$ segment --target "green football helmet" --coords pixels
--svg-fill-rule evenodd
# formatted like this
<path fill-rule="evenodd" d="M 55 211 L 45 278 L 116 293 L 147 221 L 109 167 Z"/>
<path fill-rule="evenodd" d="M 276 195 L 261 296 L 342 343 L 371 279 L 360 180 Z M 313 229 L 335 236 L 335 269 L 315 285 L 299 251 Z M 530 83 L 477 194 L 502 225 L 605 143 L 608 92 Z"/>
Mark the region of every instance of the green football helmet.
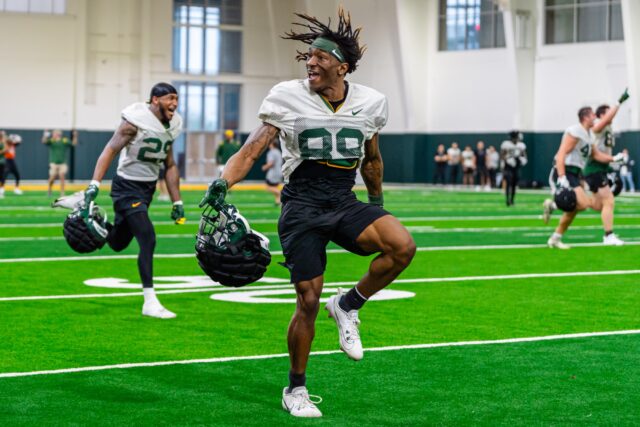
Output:
<path fill-rule="evenodd" d="M 215 281 L 225 286 L 238 287 L 257 281 L 262 277 L 271 261 L 269 250 L 269 240 L 262 234 L 251 229 L 247 220 L 240 214 L 235 206 L 224 202 L 218 209 L 208 205 L 203 211 L 195 246 L 198 262 L 203 271 Z"/>

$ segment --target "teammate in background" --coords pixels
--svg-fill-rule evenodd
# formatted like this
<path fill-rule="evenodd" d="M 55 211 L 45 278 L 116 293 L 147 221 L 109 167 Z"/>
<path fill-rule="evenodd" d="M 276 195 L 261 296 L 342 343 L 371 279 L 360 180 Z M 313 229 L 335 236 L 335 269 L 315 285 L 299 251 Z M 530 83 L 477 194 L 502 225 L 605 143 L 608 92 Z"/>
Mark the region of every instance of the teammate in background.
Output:
<path fill-rule="evenodd" d="M 158 83 L 152 89 L 148 103 L 139 102 L 126 107 L 122 112 L 122 122 L 98 158 L 90 185 L 83 193 L 79 193 L 87 205 L 96 199 L 99 191 L 100 183 L 114 159 L 119 153 L 119 161 L 116 175 L 112 181 L 111 192 L 115 214 L 114 225 L 108 224 L 107 244 L 115 251 L 119 252 L 127 248 L 134 237 L 139 245 L 138 268 L 143 287 L 144 300 L 142 315 L 164 319 L 175 318 L 175 314 L 163 307 L 156 295 L 153 286 L 153 257 L 156 241 L 155 232 L 147 211 L 153 199 L 161 163 L 165 163 L 167 188 L 173 203 L 171 218 L 178 224 L 183 224 L 185 219 L 179 188 L 179 172 L 173 156 L 172 144 L 182 130 L 182 119 L 176 111 L 178 104 L 178 94 L 174 87 L 166 83 Z"/>
<path fill-rule="evenodd" d="M 266 173 L 265 182 L 266 180 L 267 191 L 271 192 L 275 198 L 275 204 L 280 207 L 281 203 L 281 192 L 279 186 L 283 179 L 282 170 L 282 165 L 283 161 L 281 152 L 278 148 L 278 144 L 276 140 L 272 140 L 269 144 L 269 150 L 267 153 L 266 163 L 260 168 Z"/>
<path fill-rule="evenodd" d="M 495 188 L 498 186 L 497 181 L 497 174 L 499 169 L 500 159 L 500 155 L 493 145 L 487 148 L 487 166 L 489 177 L 489 182 L 490 188 Z"/>
<path fill-rule="evenodd" d="M 467 145 L 461 154 L 462 158 L 463 172 L 463 185 L 470 187 L 474 186 L 474 176 L 476 165 L 476 160 L 474 152 L 471 147 L 472 146 Z"/>
<path fill-rule="evenodd" d="M 438 144 L 437 151 L 434 157 L 435 164 L 436 168 L 433 180 L 435 184 L 446 184 L 446 180 L 445 176 L 448 158 L 443 144 Z"/>
<path fill-rule="evenodd" d="M 6 166 L 4 174 L 4 182 L 10 174 L 13 174 L 15 181 L 14 194 L 19 195 L 23 194 L 22 190 L 19 188 L 20 180 L 20 174 L 18 170 L 17 165 L 15 161 L 15 148 L 22 142 L 22 138 L 16 134 L 10 134 L 7 139 L 7 150 L 5 154 L 6 162 Z"/>
<path fill-rule="evenodd" d="M 239 142 L 234 138 L 235 134 L 233 130 L 228 129 L 224 133 L 224 138 L 218 147 L 216 154 L 216 159 L 218 170 L 218 176 L 221 176 L 223 170 L 225 166 L 228 161 L 235 153 L 239 151 L 240 147 Z"/>
<path fill-rule="evenodd" d="M 64 197 L 65 191 L 65 176 L 68 170 L 66 159 L 67 151 L 71 145 L 77 145 L 77 131 L 72 132 L 72 139 L 62 136 L 62 131 L 58 129 L 51 132 L 45 129 L 41 142 L 49 147 L 49 168 L 48 191 L 48 196 L 52 196 L 52 187 L 57 177 L 60 181 L 60 195 Z"/>
<path fill-rule="evenodd" d="M 635 192 L 635 188 L 632 171 L 631 169 L 636 162 L 630 158 L 629 154 L 628 149 L 624 148 L 622 152 L 623 156 L 620 167 L 620 176 L 623 184 L 623 188 L 625 192 Z"/>
<path fill-rule="evenodd" d="M 260 107 L 259 117 L 263 124 L 253 131 L 239 152 L 230 159 L 220 179 L 213 181 L 202 202 L 211 204 L 223 200 L 226 190 L 244 178 L 254 163 L 272 141 L 279 137 L 284 156 L 283 173 L 286 183 L 282 192 L 282 212 L 278 227 L 284 255 L 297 295 L 297 306 L 288 330 L 288 346 L 290 358 L 289 386 L 283 389 L 282 407 L 296 417 L 318 417 L 323 415 L 308 396 L 305 373 L 315 331 L 315 323 L 323 289 L 327 245 L 331 240 L 353 253 L 363 256 L 378 254 L 372 261 L 367 272 L 349 292 L 332 296 L 325 307 L 338 326 L 340 347 L 351 359 L 360 360 L 363 354 L 359 333 L 358 312 L 369 298 L 388 285 L 410 264 L 415 252 L 415 243 L 406 228 L 394 217 L 383 209 L 382 175 L 383 166 L 378 144 L 378 132 L 387 122 L 387 101 L 384 95 L 368 87 L 346 81 L 345 76 L 355 70 L 364 50 L 359 41 L 360 29 L 352 29 L 349 15 L 340 9 L 337 30 L 333 30 L 315 18 L 304 14 L 295 14 L 306 22 L 298 25 L 308 33 L 287 32 L 284 38 L 300 41 L 311 46 L 307 50 L 298 52 L 297 59 L 306 61 L 307 79 L 281 82 L 273 87 Z M 369 204 L 358 201 L 352 190 L 358 165 L 369 194 Z M 307 143 L 309 138 L 322 141 L 322 148 Z"/>
<path fill-rule="evenodd" d="M 460 169 L 461 153 L 457 142 L 453 142 L 451 146 L 447 151 L 448 164 L 449 168 L 450 176 L 450 183 L 452 186 L 457 184 L 459 169 Z"/>
<path fill-rule="evenodd" d="M 478 141 L 474 152 L 476 160 L 476 168 L 478 180 L 476 188 L 476 191 L 483 189 L 488 191 L 490 188 L 490 181 L 488 169 L 487 164 L 488 163 L 487 152 L 483 141 Z"/>
<path fill-rule="evenodd" d="M 596 116 L 591 107 L 583 107 L 577 112 L 580 123 L 569 127 L 563 135 L 559 149 L 555 157 L 555 165 L 550 178 L 553 190 L 561 187 L 571 189 L 575 192 L 577 204 L 575 210 L 570 212 L 563 212 L 557 227 L 547 243 L 550 248 L 568 249 L 571 247 L 562 242 L 562 238 L 574 219 L 577 213 L 593 206 L 592 198 L 588 197 L 581 185 L 582 172 L 588 159 L 592 158 L 600 163 L 608 163 L 621 159 L 621 154 L 615 157 L 600 151 L 593 142 L 590 131 L 593 127 Z M 543 218 L 547 223 L 551 211 L 556 208 L 554 203 L 550 198 L 544 201 L 544 211 Z"/>
<path fill-rule="evenodd" d="M 519 169 L 527 164 L 527 159 L 526 146 L 522 140 L 522 134 L 518 131 L 514 130 L 509 133 L 510 139 L 504 141 L 501 145 L 501 158 L 503 162 L 503 178 L 506 183 L 505 189 L 506 201 L 506 206 L 513 206 L 517 187 L 519 179 Z"/>
<path fill-rule="evenodd" d="M 5 131 L 0 131 L 0 198 L 4 198 L 5 194 L 4 184 L 5 180 L 4 178 L 5 168 L 5 164 L 6 162 L 5 157 L 7 149 L 7 137 Z"/>

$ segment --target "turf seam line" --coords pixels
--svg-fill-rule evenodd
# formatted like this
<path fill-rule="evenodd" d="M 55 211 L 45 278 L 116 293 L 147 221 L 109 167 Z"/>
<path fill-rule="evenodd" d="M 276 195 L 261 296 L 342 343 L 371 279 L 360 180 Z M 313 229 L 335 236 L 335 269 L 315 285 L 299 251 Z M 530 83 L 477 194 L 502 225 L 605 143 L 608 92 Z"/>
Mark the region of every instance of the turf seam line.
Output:
<path fill-rule="evenodd" d="M 55 375 L 59 374 L 124 369 L 178 365 L 184 365 L 204 363 L 219 363 L 252 360 L 271 359 L 289 357 L 288 353 L 245 356 L 222 357 L 203 359 L 193 359 L 169 361 L 129 363 L 48 370 L 25 372 L 18 372 L 0 373 L 0 378 L 10 378 L 43 375 Z M 585 338 L 609 336 L 630 335 L 640 334 L 640 330 L 621 330 L 617 331 L 591 332 L 543 336 L 488 340 L 463 341 L 455 342 L 421 344 L 365 348 L 364 352 L 374 352 L 441 348 L 504 344 L 510 344 Z M 339 354 L 340 350 L 312 351 L 310 355 L 315 356 Z"/>

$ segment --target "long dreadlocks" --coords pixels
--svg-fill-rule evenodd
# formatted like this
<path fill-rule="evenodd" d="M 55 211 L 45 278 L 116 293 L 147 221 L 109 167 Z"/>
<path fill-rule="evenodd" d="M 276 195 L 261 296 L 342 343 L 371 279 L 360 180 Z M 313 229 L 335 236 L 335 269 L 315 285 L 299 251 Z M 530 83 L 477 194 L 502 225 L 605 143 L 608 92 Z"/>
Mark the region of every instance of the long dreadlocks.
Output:
<path fill-rule="evenodd" d="M 292 29 L 281 38 L 300 41 L 310 45 L 319 37 L 328 39 L 337 44 L 344 55 L 344 60 L 349 66 L 348 73 L 355 71 L 357 67 L 357 62 L 362 58 L 367 46 L 360 46 L 359 41 L 361 26 L 354 30 L 351 25 L 351 19 L 349 11 L 345 13 L 344 9 L 340 8 L 338 12 L 338 27 L 336 31 L 331 30 L 331 17 L 326 25 L 321 22 L 316 18 L 306 14 L 298 13 L 294 14 L 308 22 L 304 23 L 295 22 L 291 24 L 308 29 L 311 32 L 303 33 L 297 33 Z M 306 61 L 309 56 L 308 52 L 297 51 L 296 59 L 299 61 Z"/>

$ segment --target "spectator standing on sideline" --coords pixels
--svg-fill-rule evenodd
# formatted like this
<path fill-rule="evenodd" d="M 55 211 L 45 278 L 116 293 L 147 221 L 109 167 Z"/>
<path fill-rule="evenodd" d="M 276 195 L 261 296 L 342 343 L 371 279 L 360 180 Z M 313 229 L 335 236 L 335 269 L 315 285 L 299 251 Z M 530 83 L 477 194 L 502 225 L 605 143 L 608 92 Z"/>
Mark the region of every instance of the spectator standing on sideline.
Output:
<path fill-rule="evenodd" d="M 472 187 L 474 184 L 474 175 L 476 167 L 476 158 L 471 146 L 467 145 L 462 153 L 463 175 L 463 183 L 465 186 Z"/>
<path fill-rule="evenodd" d="M 218 176 L 220 176 L 229 158 L 239 151 L 240 146 L 239 142 L 235 138 L 235 134 L 233 130 L 227 129 L 224 133 L 224 138 L 218 147 L 216 155 L 216 159 L 218 171 Z"/>
<path fill-rule="evenodd" d="M 23 194 L 22 190 L 19 188 L 20 180 L 20 176 L 15 159 L 15 150 L 16 146 L 20 144 L 22 140 L 21 136 L 16 134 L 10 134 L 6 140 L 7 146 L 5 154 L 6 163 L 5 170 L 3 178 L 3 183 L 8 177 L 10 173 L 14 176 L 15 180 L 14 194 L 19 195 Z"/>
<path fill-rule="evenodd" d="M 262 171 L 266 172 L 265 182 L 266 181 L 267 190 L 273 194 L 275 198 L 275 204 L 280 207 L 281 203 L 280 198 L 281 191 L 279 187 L 280 183 L 283 181 L 282 166 L 283 161 L 281 152 L 278 148 L 278 142 L 274 139 L 269 144 L 269 150 L 266 156 L 266 162 L 262 167 Z"/>
<path fill-rule="evenodd" d="M 509 140 L 505 140 L 501 145 L 501 157 L 504 163 L 503 174 L 506 185 L 505 189 L 506 201 L 506 206 L 512 206 L 515 201 L 515 194 L 519 179 L 519 170 L 527 164 L 526 146 L 522 140 L 523 137 L 521 132 L 514 130 L 509 133 Z"/>
<path fill-rule="evenodd" d="M 447 151 L 447 156 L 450 175 L 450 184 L 453 185 L 457 184 L 459 170 L 460 168 L 461 152 L 459 148 L 457 142 L 452 142 L 451 147 Z"/>
<path fill-rule="evenodd" d="M 49 147 L 49 169 L 48 192 L 48 196 L 52 196 L 52 186 L 57 177 L 60 181 L 60 195 L 63 196 L 65 192 L 65 176 L 68 170 L 66 159 L 67 152 L 70 146 L 77 144 L 77 131 L 72 132 L 72 139 L 64 137 L 61 130 L 55 130 L 51 133 L 45 129 L 41 142 Z"/>
<path fill-rule="evenodd" d="M 445 174 L 447 165 L 448 157 L 445 148 L 444 144 L 438 144 L 437 151 L 434 157 L 435 165 L 436 167 L 433 180 L 435 184 L 445 184 L 446 182 Z"/>
<path fill-rule="evenodd" d="M 487 148 L 487 167 L 489 178 L 489 184 L 491 188 L 495 188 L 498 186 L 497 179 L 497 173 L 499 168 L 500 160 L 500 156 L 498 152 L 493 145 Z"/>
<path fill-rule="evenodd" d="M 478 181 L 476 187 L 476 191 L 480 191 L 481 189 L 490 190 L 490 183 L 489 174 L 487 166 L 487 151 L 483 141 L 478 141 L 474 152 L 476 159 L 476 169 Z"/>
<path fill-rule="evenodd" d="M 624 148 L 622 152 L 623 156 L 623 160 L 621 162 L 620 169 L 619 173 L 622 180 L 623 186 L 623 191 L 635 192 L 635 187 L 633 179 L 632 170 L 633 165 L 636 164 L 634 160 L 630 159 L 628 149 Z"/>

